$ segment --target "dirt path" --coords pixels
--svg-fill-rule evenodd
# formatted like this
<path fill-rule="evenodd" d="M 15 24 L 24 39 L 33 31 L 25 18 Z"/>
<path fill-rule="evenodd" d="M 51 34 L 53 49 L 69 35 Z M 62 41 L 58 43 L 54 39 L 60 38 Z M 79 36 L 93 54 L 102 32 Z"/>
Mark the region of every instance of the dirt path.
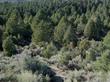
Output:
<path fill-rule="evenodd" d="M 48 66 L 56 73 L 56 76 L 58 76 L 62 78 L 64 81 L 67 77 L 67 72 L 58 68 L 58 67 L 54 65 L 50 65 L 52 66 Z"/>

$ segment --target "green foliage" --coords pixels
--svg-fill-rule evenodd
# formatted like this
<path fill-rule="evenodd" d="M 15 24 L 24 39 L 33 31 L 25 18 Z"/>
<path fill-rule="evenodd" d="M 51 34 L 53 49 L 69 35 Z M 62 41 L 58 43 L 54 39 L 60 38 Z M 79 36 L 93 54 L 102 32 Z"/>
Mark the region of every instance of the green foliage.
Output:
<path fill-rule="evenodd" d="M 90 19 L 87 24 L 84 30 L 84 35 L 89 38 L 92 38 L 93 37 L 93 33 L 94 31 L 95 33 L 94 26 L 95 28 L 94 21 Z"/>
<path fill-rule="evenodd" d="M 57 49 L 55 45 L 51 42 L 52 43 L 48 44 L 46 48 L 43 52 L 43 56 L 47 58 L 49 58 L 54 55 L 56 55 L 57 51 Z"/>
<path fill-rule="evenodd" d="M 16 34 L 16 27 L 22 20 L 20 14 L 17 10 L 13 10 L 13 13 L 12 11 L 10 17 L 9 17 L 7 22 L 6 23 L 6 27 L 5 31 L 10 35 L 11 33 L 12 35 Z"/>
<path fill-rule="evenodd" d="M 59 21 L 61 18 L 61 13 L 59 12 L 55 12 L 57 13 L 54 13 L 51 17 L 52 20 L 55 25 L 57 25 Z"/>
<path fill-rule="evenodd" d="M 1 50 L 0 52 L 0 82 L 9 82 L 7 81 L 14 82 L 28 82 L 33 82 L 31 81 L 40 82 L 49 82 L 48 77 L 44 77 L 47 75 L 52 79 L 55 77 L 54 81 L 58 81 L 53 70 L 58 75 L 62 77 L 68 78 L 67 75 L 70 70 L 69 69 L 71 69 L 73 73 L 70 73 L 74 75 L 70 76 L 69 75 L 70 79 L 68 82 L 76 81 L 74 82 L 98 82 L 98 81 L 103 82 L 107 80 L 100 80 L 102 81 L 98 80 L 103 78 L 97 77 L 97 75 L 96 70 L 100 71 L 104 70 L 105 71 L 109 71 L 110 69 L 110 56 L 109 58 L 110 52 L 109 50 L 110 46 L 110 42 L 109 38 L 110 32 L 109 33 L 110 27 L 110 1 L 108 0 L 32 0 L 28 2 L 18 3 L 12 3 L 10 2 L 0 3 L 0 48 L 2 44 L 3 46 L 4 55 Z M 36 44 L 33 46 L 28 44 L 33 43 Z M 16 51 L 20 53 L 16 55 Z M 78 68 L 78 71 L 73 70 Z M 103 43 L 102 40 L 103 36 L 104 38 Z M 68 69 L 69 70 L 65 70 L 64 67 Z M 15 79 L 17 74 L 17 80 Z M 90 77 L 89 81 L 87 81 L 88 79 Z M 47 64 L 48 61 L 49 67 Z M 3 79 L 2 81 L 1 79 L 2 77 Z M 55 66 L 55 68 L 52 67 Z M 63 69 L 63 71 L 60 70 Z M 93 73 L 93 75 L 90 74 Z M 9 1 L 11 0 L 6 0 Z M 25 47 L 22 46 L 27 46 Z M 55 65 L 57 64 L 58 66 Z"/>
<path fill-rule="evenodd" d="M 89 61 L 95 61 L 96 59 L 95 50 L 91 49 L 90 49 L 86 51 L 86 60 Z"/>
<path fill-rule="evenodd" d="M 108 71 L 110 70 L 110 50 L 105 50 L 107 51 L 103 52 L 100 59 L 96 61 L 95 65 L 95 69 L 99 70 Z"/>
<path fill-rule="evenodd" d="M 75 46 L 76 44 L 77 46 L 77 42 L 78 40 L 74 30 L 73 30 L 71 26 L 67 28 L 67 30 L 64 35 L 63 42 L 63 43 L 68 44 L 71 42 L 73 42 Z"/>
<path fill-rule="evenodd" d="M 110 28 L 109 23 L 109 17 L 107 17 L 104 21 L 104 25 L 106 28 Z"/>
<path fill-rule="evenodd" d="M 108 32 L 106 36 L 105 36 L 103 41 L 104 45 L 110 48 L 110 32 Z"/>
<path fill-rule="evenodd" d="M 68 27 L 70 27 L 71 30 L 71 24 L 70 24 L 65 16 L 63 16 L 60 21 L 56 28 L 55 27 L 54 37 L 55 41 L 59 42 L 60 43 L 64 42 L 63 41 L 64 38 L 65 40 L 64 35 Z M 66 35 L 68 35 L 67 33 Z M 69 32 L 68 31 L 68 33 L 69 33 Z"/>
<path fill-rule="evenodd" d="M 16 26 L 16 29 L 15 32 L 16 32 L 16 34 L 14 34 L 14 37 L 15 37 L 14 40 L 16 44 L 23 46 L 28 45 L 31 42 L 31 35 L 32 35 L 32 31 L 30 25 L 27 24 L 25 24 L 24 23 L 20 25 Z M 23 41 L 25 41 L 23 42 Z M 24 43 L 24 42 L 26 42 Z"/>
<path fill-rule="evenodd" d="M 80 18 L 80 20 L 77 26 L 77 30 L 81 35 L 83 33 L 87 22 L 87 19 L 85 15 L 83 14 Z"/>
<path fill-rule="evenodd" d="M 26 57 L 24 63 L 24 69 L 26 69 L 32 71 L 33 73 L 37 71 L 40 73 L 43 73 L 44 69 L 48 68 L 47 67 L 46 62 L 44 62 L 44 61 L 39 59 L 39 57 L 32 58 L 30 57 Z"/>
<path fill-rule="evenodd" d="M 82 40 L 79 44 L 79 48 L 82 49 L 88 49 L 90 45 L 90 44 L 89 40 L 86 39 Z"/>
<path fill-rule="evenodd" d="M 4 25 L 6 21 L 4 17 L 2 16 L 0 16 L 0 25 Z"/>
<path fill-rule="evenodd" d="M 1 25 L 0 27 L 0 50 L 2 50 L 2 41 L 3 31 Z"/>
<path fill-rule="evenodd" d="M 92 16 L 92 18 L 90 18 L 84 30 L 84 36 L 89 37 L 87 38 L 91 39 L 93 38 L 97 40 L 100 39 L 100 34 L 102 26 L 103 27 L 100 17 L 96 17 Z"/>
<path fill-rule="evenodd" d="M 9 36 L 10 36 L 10 35 L 14 37 L 14 38 L 13 42 L 18 45 L 24 46 L 24 45 L 28 44 L 27 42 L 26 44 L 26 40 L 28 42 L 31 40 L 31 36 L 32 32 L 31 28 L 29 24 L 24 24 L 24 23 L 21 17 L 19 12 L 18 11 L 14 12 L 16 11 L 12 12 L 6 24 L 6 27 L 3 38 L 4 39 Z M 22 41 L 25 41 L 25 44 L 24 42 Z"/>
<path fill-rule="evenodd" d="M 24 15 L 24 23 L 27 24 L 31 24 L 32 19 L 32 15 L 28 12 L 27 11 Z"/>
<path fill-rule="evenodd" d="M 59 56 L 59 60 L 58 60 L 60 64 L 61 64 L 64 65 L 62 64 L 67 65 L 69 61 L 71 58 L 72 53 L 69 51 L 65 50 L 65 48 L 62 48 L 58 54 Z"/>
<path fill-rule="evenodd" d="M 32 39 L 32 41 L 36 43 L 37 44 L 40 42 L 44 42 L 42 41 L 49 42 L 50 41 L 52 37 L 53 27 L 51 23 L 51 22 L 46 21 L 42 21 L 37 25 L 36 26 L 36 27 L 33 32 Z"/>
<path fill-rule="evenodd" d="M 78 33 L 83 34 L 85 28 L 85 24 L 84 24 L 81 22 L 80 22 L 77 27 L 77 29 Z"/>
<path fill-rule="evenodd" d="M 16 52 L 16 48 L 14 43 L 13 42 L 11 37 L 7 37 L 3 42 L 3 46 L 4 54 L 8 56 L 11 56 L 15 54 Z"/>
<path fill-rule="evenodd" d="M 53 33 L 52 35 L 53 29 L 54 29 L 52 24 L 48 17 L 46 16 L 46 12 L 43 10 L 39 10 L 36 15 L 32 22 L 31 27 L 33 32 L 32 37 L 32 41 L 37 44 L 40 42 L 44 42 L 42 41 L 49 42 L 52 38 Z"/>

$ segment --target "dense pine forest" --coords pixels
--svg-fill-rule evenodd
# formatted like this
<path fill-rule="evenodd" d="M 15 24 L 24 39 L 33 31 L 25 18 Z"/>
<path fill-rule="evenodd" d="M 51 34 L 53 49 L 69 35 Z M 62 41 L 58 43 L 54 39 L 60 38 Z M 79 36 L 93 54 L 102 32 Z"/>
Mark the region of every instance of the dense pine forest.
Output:
<path fill-rule="evenodd" d="M 110 0 L 0 0 L 0 82 L 110 82 Z"/>

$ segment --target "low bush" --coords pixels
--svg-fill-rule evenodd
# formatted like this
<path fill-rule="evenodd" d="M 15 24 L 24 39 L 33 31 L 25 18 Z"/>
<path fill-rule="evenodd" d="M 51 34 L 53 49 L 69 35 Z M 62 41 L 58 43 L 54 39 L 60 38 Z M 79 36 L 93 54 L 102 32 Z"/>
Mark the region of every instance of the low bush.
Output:
<path fill-rule="evenodd" d="M 17 77 L 18 82 L 49 82 L 49 80 L 50 80 L 48 76 L 45 77 L 41 75 L 35 74 L 34 74 L 30 71 L 24 71 L 22 72 L 20 73 L 22 74 L 18 74 Z"/>

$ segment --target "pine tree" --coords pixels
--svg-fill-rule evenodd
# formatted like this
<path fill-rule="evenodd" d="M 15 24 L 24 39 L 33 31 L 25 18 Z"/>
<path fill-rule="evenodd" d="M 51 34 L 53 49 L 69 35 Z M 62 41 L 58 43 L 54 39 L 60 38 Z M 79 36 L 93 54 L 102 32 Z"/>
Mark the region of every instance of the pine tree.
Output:
<path fill-rule="evenodd" d="M 87 24 L 84 30 L 84 36 L 89 37 L 87 38 L 92 38 L 93 37 L 93 33 L 95 25 L 93 20 L 90 19 Z"/>
<path fill-rule="evenodd" d="M 53 26 L 49 18 L 47 17 L 45 16 L 47 16 L 45 11 L 44 13 L 44 10 L 39 10 L 34 18 L 33 18 L 31 26 L 33 32 L 32 37 L 32 41 L 36 43 L 37 44 L 40 42 L 46 41 L 46 42 L 50 41 L 52 34 L 53 30 Z"/>
<path fill-rule="evenodd" d="M 77 41 L 77 37 L 75 33 L 75 32 L 71 26 L 69 27 L 68 28 L 64 35 L 63 42 L 65 44 L 70 44 L 68 43 L 73 42 L 74 44 L 75 45 L 76 45 L 78 40 Z"/>
<path fill-rule="evenodd" d="M 79 22 L 77 26 L 78 35 L 79 34 L 83 34 L 85 26 L 87 22 L 87 19 L 85 15 L 83 15 L 85 14 L 81 15 Z"/>
<path fill-rule="evenodd" d="M 5 32 L 6 32 L 10 35 L 11 34 L 12 35 L 16 35 L 16 29 L 17 31 L 16 26 L 22 22 L 21 16 L 20 15 L 18 11 L 17 10 L 13 10 L 13 11 L 10 16 L 6 24 L 6 27 Z"/>
<path fill-rule="evenodd" d="M 97 39 L 100 40 L 100 37 L 104 34 L 101 34 L 101 30 L 104 28 L 104 24 L 102 22 L 100 17 L 98 16 L 97 16 L 94 21 L 95 21 L 94 36 L 94 37 L 97 41 Z"/>
<path fill-rule="evenodd" d="M 3 38 L 4 39 L 9 36 L 11 35 L 13 38 L 14 36 L 13 41 L 15 44 L 23 46 L 29 44 L 29 43 L 31 40 L 31 36 L 32 32 L 31 28 L 29 24 L 25 24 L 20 15 L 19 11 L 18 10 L 14 10 L 11 14 L 6 24 L 6 27 Z"/>
<path fill-rule="evenodd" d="M 68 27 L 71 26 L 66 17 L 63 16 L 60 21 L 58 25 L 56 27 L 54 33 L 54 40 L 60 43 L 64 42 L 63 41 L 64 35 Z"/>
<path fill-rule="evenodd" d="M 37 45 L 37 43 L 45 41 L 46 42 L 50 41 L 52 38 L 53 27 L 51 22 L 43 21 L 42 21 L 37 25 L 36 26 L 36 27 L 34 31 L 33 30 L 32 41 L 35 42 Z"/>
<path fill-rule="evenodd" d="M 52 15 L 51 18 L 54 24 L 57 25 L 59 21 L 61 18 L 61 13 L 57 11 L 57 12 Z"/>
<path fill-rule="evenodd" d="M 3 46 L 4 54 L 8 56 L 11 56 L 15 54 L 16 52 L 16 48 L 14 43 L 13 42 L 11 37 L 10 36 L 6 38 L 3 42 Z"/>
<path fill-rule="evenodd" d="M 24 14 L 24 23 L 27 24 L 31 24 L 32 19 L 32 15 L 28 12 Z"/>
<path fill-rule="evenodd" d="M 46 10 L 44 9 L 39 9 L 36 15 L 36 19 L 37 18 L 40 20 L 48 18 L 47 17 Z"/>
<path fill-rule="evenodd" d="M 39 10 L 36 14 L 32 21 L 31 27 L 32 31 L 36 31 L 35 30 L 40 22 L 44 20 L 44 21 L 48 21 L 48 17 L 46 17 L 46 12 L 43 11 L 45 10 Z"/>
<path fill-rule="evenodd" d="M 84 30 L 84 36 L 90 39 L 94 38 L 96 40 L 100 39 L 100 36 L 101 28 L 103 28 L 103 26 L 99 17 L 96 17 L 92 16 L 92 17 L 88 22 Z"/>

